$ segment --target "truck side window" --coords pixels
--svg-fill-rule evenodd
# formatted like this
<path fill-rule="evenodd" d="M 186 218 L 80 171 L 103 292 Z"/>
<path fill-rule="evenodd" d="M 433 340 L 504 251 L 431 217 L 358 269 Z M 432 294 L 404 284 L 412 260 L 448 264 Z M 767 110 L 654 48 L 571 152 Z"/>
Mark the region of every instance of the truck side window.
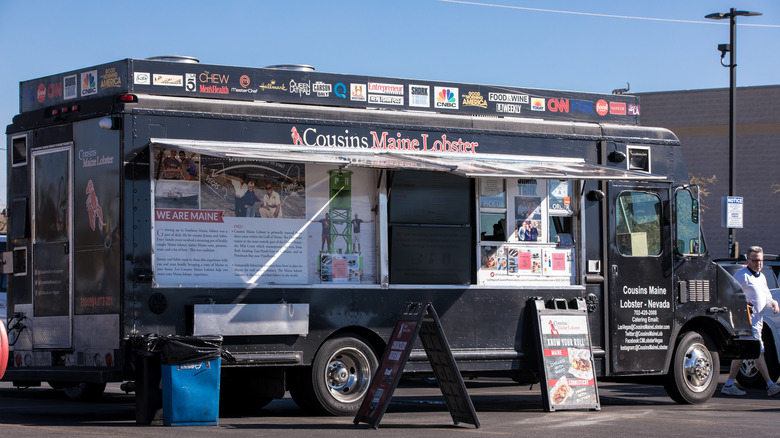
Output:
<path fill-rule="evenodd" d="M 483 178 L 479 180 L 480 237 L 480 241 L 507 241 L 507 229 L 506 210 L 507 208 L 505 180 L 500 178 Z"/>
<path fill-rule="evenodd" d="M 704 253 L 704 246 L 701 237 L 699 219 L 699 203 L 689 189 L 681 189 L 676 192 L 675 198 L 676 200 L 676 228 L 675 249 L 677 253 L 685 255 L 700 254 Z"/>
<path fill-rule="evenodd" d="M 617 200 L 616 223 L 617 244 L 620 254 L 627 256 L 653 256 L 661 254 L 661 201 L 659 197 L 653 194 L 644 192 L 624 192 L 619 195 Z"/>

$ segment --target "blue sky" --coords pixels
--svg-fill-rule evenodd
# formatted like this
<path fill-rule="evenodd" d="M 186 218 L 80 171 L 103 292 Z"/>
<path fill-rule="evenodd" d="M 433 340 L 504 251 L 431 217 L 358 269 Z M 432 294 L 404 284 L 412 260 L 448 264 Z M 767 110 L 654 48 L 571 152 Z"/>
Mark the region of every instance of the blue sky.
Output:
<path fill-rule="evenodd" d="M 729 87 L 728 69 L 721 66 L 716 45 L 729 42 L 728 20 L 716 21 L 702 18 L 711 12 L 726 12 L 731 8 L 762 12 L 764 16 L 739 18 L 737 34 L 737 86 L 780 85 L 780 0 L 597 0 L 466 0 L 335 0 L 233 1 L 170 0 L 86 3 L 39 0 L 0 0 L 0 119 L 5 127 L 18 111 L 18 82 L 121 59 L 175 54 L 198 57 L 202 63 L 259 67 L 289 63 L 308 64 L 323 72 L 395 77 L 606 93 L 630 83 L 631 92 L 642 92 Z M 0 206 L 5 204 L 5 142 L 0 163 Z"/>

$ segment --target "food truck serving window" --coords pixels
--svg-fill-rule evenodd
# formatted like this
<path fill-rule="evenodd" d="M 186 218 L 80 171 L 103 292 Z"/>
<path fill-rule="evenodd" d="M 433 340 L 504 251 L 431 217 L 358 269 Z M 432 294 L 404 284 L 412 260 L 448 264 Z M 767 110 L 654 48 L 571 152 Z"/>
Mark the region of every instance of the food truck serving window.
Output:
<path fill-rule="evenodd" d="M 477 275 L 479 284 L 513 284 L 517 285 L 558 284 L 571 284 L 574 278 L 573 273 L 574 248 L 571 236 L 574 211 L 572 204 L 572 182 L 568 181 L 522 178 L 518 179 L 480 178 L 478 182 L 479 237 L 478 252 L 479 262 Z"/>
<path fill-rule="evenodd" d="M 472 203 L 470 202 L 471 184 L 469 179 L 442 172 L 399 171 L 388 174 L 389 188 L 388 207 L 390 250 L 390 281 L 394 284 L 469 284 L 471 279 L 472 253 L 473 243 L 471 220 Z"/>
<path fill-rule="evenodd" d="M 489 284 L 505 282 L 510 286 L 569 285 L 576 279 L 575 233 L 579 221 L 576 194 L 582 180 L 663 180 L 665 176 L 591 164 L 580 158 L 476 154 L 472 157 L 440 153 L 423 153 L 280 144 L 171 139 L 150 139 L 150 151 L 154 159 L 150 175 L 154 194 L 153 251 L 154 286 L 187 285 L 230 287 L 251 284 Z M 386 217 L 382 211 L 384 189 L 387 195 Z"/>

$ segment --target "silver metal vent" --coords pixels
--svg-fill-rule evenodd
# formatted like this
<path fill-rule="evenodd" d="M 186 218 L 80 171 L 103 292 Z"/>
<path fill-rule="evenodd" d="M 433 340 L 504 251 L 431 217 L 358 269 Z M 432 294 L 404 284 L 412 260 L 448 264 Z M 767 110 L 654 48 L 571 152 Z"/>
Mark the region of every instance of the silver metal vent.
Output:
<path fill-rule="evenodd" d="M 161 61 L 169 62 L 190 63 L 200 63 L 199 59 L 194 57 L 177 55 L 166 55 L 162 56 L 150 57 L 146 60 Z"/>
<path fill-rule="evenodd" d="M 315 71 L 315 67 L 310 65 L 298 64 L 283 64 L 279 65 L 275 65 L 264 67 L 270 69 L 282 70 L 299 71 Z"/>
<path fill-rule="evenodd" d="M 680 301 L 683 303 L 690 301 L 695 302 L 710 302 L 710 280 L 689 280 L 679 282 L 680 288 Z"/>

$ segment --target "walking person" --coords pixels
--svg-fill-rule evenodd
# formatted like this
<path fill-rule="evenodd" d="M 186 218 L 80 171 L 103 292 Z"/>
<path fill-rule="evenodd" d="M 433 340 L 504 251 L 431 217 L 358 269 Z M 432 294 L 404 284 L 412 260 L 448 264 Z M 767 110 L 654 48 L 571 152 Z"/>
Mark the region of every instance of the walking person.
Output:
<path fill-rule="evenodd" d="M 764 354 L 764 344 L 762 339 L 763 319 L 763 311 L 770 308 L 776 315 L 780 310 L 778 302 L 773 299 L 764 276 L 761 272 L 763 265 L 763 249 L 758 246 L 753 246 L 748 249 L 747 258 L 747 266 L 735 273 L 734 277 L 741 286 L 748 302 L 752 304 L 752 335 L 760 342 L 761 352 L 754 364 L 766 382 L 767 396 L 773 396 L 780 393 L 780 387 L 770 377 Z M 743 360 L 733 360 L 728 378 L 720 391 L 725 395 L 745 395 L 746 392 L 736 387 L 735 380 Z"/>

